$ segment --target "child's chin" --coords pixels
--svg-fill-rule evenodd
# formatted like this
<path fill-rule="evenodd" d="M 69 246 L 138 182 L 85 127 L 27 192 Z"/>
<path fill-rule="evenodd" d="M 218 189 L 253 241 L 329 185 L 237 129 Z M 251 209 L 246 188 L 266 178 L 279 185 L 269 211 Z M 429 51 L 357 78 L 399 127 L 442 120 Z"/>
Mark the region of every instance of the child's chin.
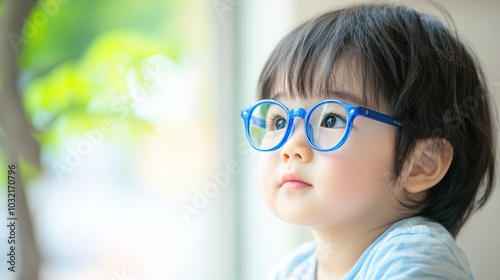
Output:
<path fill-rule="evenodd" d="M 278 217 L 279 218 L 285 222 L 298 226 L 311 226 L 312 224 L 312 218 L 307 215 L 306 216 L 304 212 L 298 211 L 290 211 L 290 209 L 286 209 L 289 211 L 282 211 L 279 213 L 275 213 Z"/>

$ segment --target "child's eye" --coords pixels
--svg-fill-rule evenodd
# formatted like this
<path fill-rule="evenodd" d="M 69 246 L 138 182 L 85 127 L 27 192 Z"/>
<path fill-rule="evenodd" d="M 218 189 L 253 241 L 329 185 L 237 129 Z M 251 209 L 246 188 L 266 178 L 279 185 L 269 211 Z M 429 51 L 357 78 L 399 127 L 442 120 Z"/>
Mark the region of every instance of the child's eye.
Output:
<path fill-rule="evenodd" d="M 286 128 L 287 122 L 287 120 L 281 116 L 277 115 L 270 118 L 268 121 L 267 128 L 268 126 L 269 130 L 278 130 Z"/>
<path fill-rule="evenodd" d="M 321 124 L 322 127 L 330 128 L 334 128 L 345 127 L 346 123 L 346 120 L 342 117 L 338 115 L 334 114 L 329 114 L 325 116 L 322 121 Z"/>

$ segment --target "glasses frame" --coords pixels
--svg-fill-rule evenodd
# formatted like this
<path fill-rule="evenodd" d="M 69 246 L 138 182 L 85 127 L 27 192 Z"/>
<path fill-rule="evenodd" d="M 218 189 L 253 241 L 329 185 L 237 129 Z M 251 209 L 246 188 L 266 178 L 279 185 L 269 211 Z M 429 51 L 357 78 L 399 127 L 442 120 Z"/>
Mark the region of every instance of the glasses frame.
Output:
<path fill-rule="evenodd" d="M 273 99 L 264 99 L 257 102 L 253 105 L 242 110 L 241 115 L 244 121 L 246 136 L 252 147 L 261 152 L 274 151 L 281 148 L 289 139 L 293 133 L 295 128 L 294 123 L 295 118 L 299 117 L 303 119 L 305 124 L 309 124 L 309 120 L 313 111 L 318 107 L 326 103 L 336 103 L 344 107 L 346 111 L 346 126 L 344 134 L 338 144 L 337 144 L 331 148 L 325 149 L 316 146 L 311 139 L 312 135 L 310 131 L 309 125 L 304 125 L 306 134 L 307 141 L 312 148 L 321 152 L 327 152 L 336 150 L 342 146 L 347 140 L 351 132 L 354 120 L 358 116 L 364 117 L 390 125 L 398 127 L 403 127 L 403 124 L 391 117 L 385 114 L 360 106 L 353 105 L 337 99 L 326 99 L 314 104 L 310 109 L 298 108 L 290 109 L 280 102 Z M 251 137 L 250 132 L 251 116 L 256 107 L 264 103 L 269 103 L 281 107 L 287 114 L 287 125 L 285 133 L 282 140 L 272 148 L 264 149 L 256 146 Z"/>

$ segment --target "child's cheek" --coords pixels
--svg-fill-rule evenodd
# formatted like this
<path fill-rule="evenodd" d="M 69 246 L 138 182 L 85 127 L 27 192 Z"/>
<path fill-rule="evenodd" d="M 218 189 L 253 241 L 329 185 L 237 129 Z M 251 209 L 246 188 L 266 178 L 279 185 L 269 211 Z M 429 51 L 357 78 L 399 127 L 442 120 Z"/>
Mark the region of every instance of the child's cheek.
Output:
<path fill-rule="evenodd" d="M 279 155 L 275 152 L 260 153 L 259 164 L 259 184 L 261 193 L 264 200 L 267 206 L 274 212 L 275 205 L 274 204 L 277 189 L 276 182 L 277 175 L 276 175 L 279 162 Z"/>
<path fill-rule="evenodd" d="M 343 147 L 328 156 L 324 163 L 329 162 L 328 166 L 331 176 L 330 192 L 337 192 L 329 195 L 339 196 L 339 203 L 343 203 L 343 209 L 351 214 L 359 217 L 364 216 L 369 217 L 371 212 L 387 205 L 386 201 L 392 201 L 391 194 L 387 192 L 390 173 L 392 169 L 392 161 L 394 153 L 394 141 L 393 134 L 390 130 L 383 133 L 367 129 L 366 133 L 361 131 L 352 135 Z M 323 170 L 322 173 L 328 172 Z"/>
<path fill-rule="evenodd" d="M 331 195 L 344 199 L 350 198 L 361 192 L 363 183 L 367 178 L 367 174 L 363 172 L 365 166 L 360 166 L 356 156 L 344 149 L 335 151 L 333 154 L 324 155 L 320 155 L 322 164 L 318 164 L 318 170 L 317 179 L 319 184 Z"/>
<path fill-rule="evenodd" d="M 374 192 L 378 191 L 384 187 L 388 179 L 392 165 L 393 149 L 393 142 L 385 135 L 382 136 L 375 134 L 370 137 L 358 133 L 351 136 L 344 146 L 334 152 L 319 154 L 322 164 L 317 164 L 321 170 L 320 174 L 329 174 L 322 180 L 331 182 L 335 190 L 346 195 L 351 195 L 360 197 L 369 196 Z"/>

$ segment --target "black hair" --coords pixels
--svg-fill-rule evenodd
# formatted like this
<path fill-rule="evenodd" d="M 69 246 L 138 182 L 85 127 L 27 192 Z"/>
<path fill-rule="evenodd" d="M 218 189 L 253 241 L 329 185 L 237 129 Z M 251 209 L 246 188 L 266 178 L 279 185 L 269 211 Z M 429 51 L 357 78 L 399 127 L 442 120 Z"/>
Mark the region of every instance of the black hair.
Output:
<path fill-rule="evenodd" d="M 425 216 L 442 224 L 455 237 L 472 212 L 483 206 L 490 196 L 494 184 L 495 154 L 494 128 L 488 89 L 484 75 L 472 51 L 459 39 L 458 35 L 433 16 L 399 4 L 359 4 L 324 14 L 302 24 L 289 33 L 277 46 L 266 63 L 260 78 L 258 88 L 258 99 L 271 98 L 278 88 L 293 97 L 329 97 L 356 84 L 361 88 L 363 98 L 362 105 L 380 108 L 383 104 L 386 112 L 405 125 L 397 133 L 392 180 L 399 178 L 418 141 L 426 139 L 435 140 L 437 150 L 441 148 L 442 139 L 446 139 L 453 147 L 453 157 L 450 167 L 443 179 L 428 191 L 424 200 L 401 202 L 405 207 L 418 210 L 418 215 Z M 349 77 L 336 80 L 335 75 L 341 67 L 343 75 Z"/>

